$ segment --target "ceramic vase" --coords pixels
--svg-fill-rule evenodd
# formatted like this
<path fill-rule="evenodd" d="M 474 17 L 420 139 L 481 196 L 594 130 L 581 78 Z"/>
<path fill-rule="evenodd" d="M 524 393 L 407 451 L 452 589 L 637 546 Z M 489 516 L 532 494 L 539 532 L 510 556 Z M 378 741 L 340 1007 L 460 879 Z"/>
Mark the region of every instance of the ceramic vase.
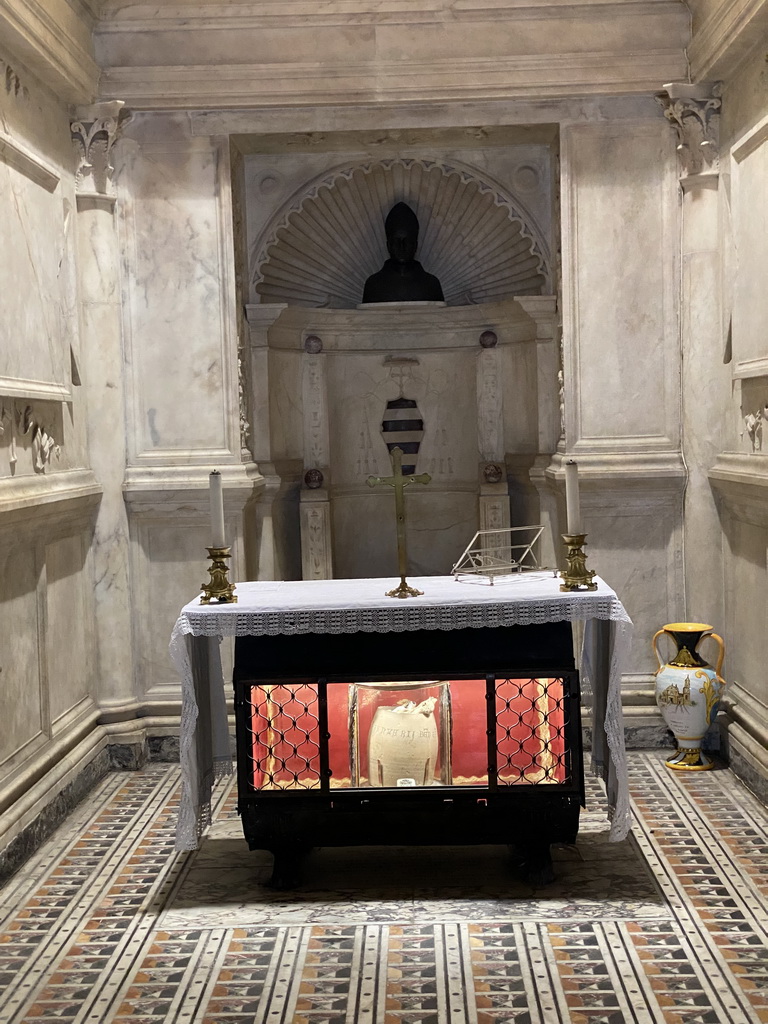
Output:
<path fill-rule="evenodd" d="M 671 769 L 691 771 L 709 770 L 713 767 L 713 760 L 701 751 L 701 742 L 710 725 L 714 721 L 725 683 L 720 674 L 725 651 L 723 640 L 705 623 L 668 623 L 653 636 L 652 645 L 659 663 L 656 675 L 656 703 L 667 725 L 674 735 L 678 746 L 676 752 L 665 762 Z M 719 647 L 717 665 L 714 669 L 699 654 L 697 648 L 703 639 L 712 639 Z M 659 653 L 657 641 L 661 635 L 669 636 L 676 648 L 673 656 L 666 664 Z"/>
<path fill-rule="evenodd" d="M 371 727 L 369 742 L 368 775 L 370 784 L 375 787 L 400 787 L 432 785 L 439 746 L 437 723 L 433 712 L 435 697 L 430 699 L 405 711 L 402 707 L 380 707 L 376 710 Z"/>

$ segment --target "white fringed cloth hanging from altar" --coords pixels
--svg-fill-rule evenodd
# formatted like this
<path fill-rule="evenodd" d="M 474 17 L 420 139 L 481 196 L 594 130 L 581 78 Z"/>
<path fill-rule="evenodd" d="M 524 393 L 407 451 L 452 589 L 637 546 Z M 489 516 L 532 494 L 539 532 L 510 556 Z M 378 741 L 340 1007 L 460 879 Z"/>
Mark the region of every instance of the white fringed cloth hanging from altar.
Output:
<path fill-rule="evenodd" d="M 615 592 L 597 577 L 597 591 L 562 593 L 554 575 L 542 572 L 502 578 L 492 586 L 484 578 L 458 581 L 451 577 L 423 577 L 409 580 L 424 596 L 395 600 L 384 595 L 398 584 L 399 579 L 376 579 L 248 582 L 237 584 L 237 604 L 205 606 L 197 598 L 182 609 L 171 636 L 170 653 L 182 682 L 182 711 L 180 735 L 182 790 L 176 841 L 177 850 L 194 850 L 210 820 L 210 799 L 214 780 L 233 771 L 219 645 L 224 636 L 291 635 L 313 633 L 395 632 L 527 625 L 567 620 L 584 623 L 581 669 L 582 707 L 592 715 L 592 767 L 605 780 L 611 817 L 610 840 L 623 840 L 629 830 L 630 815 L 621 702 L 621 675 L 631 639 L 632 623 Z"/>

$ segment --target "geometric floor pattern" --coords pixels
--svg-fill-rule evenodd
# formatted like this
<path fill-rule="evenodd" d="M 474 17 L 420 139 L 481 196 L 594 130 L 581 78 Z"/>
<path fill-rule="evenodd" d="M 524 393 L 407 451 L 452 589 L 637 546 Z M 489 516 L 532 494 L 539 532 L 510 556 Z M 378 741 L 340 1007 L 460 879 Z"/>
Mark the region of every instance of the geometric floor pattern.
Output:
<path fill-rule="evenodd" d="M 576 873 L 570 892 L 564 882 L 556 892 L 512 892 L 506 903 L 476 887 L 471 914 L 435 890 L 426 900 L 409 906 L 379 890 L 363 914 L 357 913 L 366 891 L 348 894 L 349 916 L 311 915 L 300 902 L 322 903 L 322 893 L 296 894 L 287 919 L 278 907 L 250 925 L 207 908 L 204 873 L 189 887 L 198 854 L 176 854 L 172 846 L 179 791 L 179 766 L 153 765 L 140 772 L 110 774 L 49 841 L 0 892 L 0 1022 L 91 1024 L 358 1024 L 768 1024 L 768 844 L 766 811 L 727 770 L 675 774 L 664 768 L 662 752 L 629 754 L 634 814 L 632 855 L 651 886 L 604 902 L 597 914 L 584 903 L 584 889 L 593 886 L 600 901 L 600 873 L 611 874 L 613 889 L 622 890 L 624 875 L 608 866 L 592 876 Z M 234 813 L 234 793 L 228 781 L 217 791 L 216 826 L 226 828 Z M 588 811 L 594 817 L 601 803 L 598 785 L 590 781 Z"/>

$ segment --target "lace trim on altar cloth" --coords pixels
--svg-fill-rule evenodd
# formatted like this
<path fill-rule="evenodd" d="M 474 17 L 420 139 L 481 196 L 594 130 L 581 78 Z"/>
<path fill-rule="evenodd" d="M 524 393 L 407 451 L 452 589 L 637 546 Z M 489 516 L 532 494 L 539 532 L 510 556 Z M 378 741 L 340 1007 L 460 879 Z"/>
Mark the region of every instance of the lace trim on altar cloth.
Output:
<path fill-rule="evenodd" d="M 211 823 L 211 798 L 214 785 L 220 779 L 233 774 L 233 761 L 230 753 L 227 721 L 222 679 L 214 679 L 209 687 L 209 714 L 213 729 L 202 734 L 196 729 L 199 718 L 199 703 L 188 636 L 176 624 L 169 647 L 172 660 L 180 676 L 182 685 L 182 710 L 180 722 L 180 760 L 182 788 L 177 823 L 175 847 L 180 852 L 196 850 L 204 833 Z M 206 657 L 212 665 L 219 659 L 218 642 L 211 640 L 206 645 Z"/>
<path fill-rule="evenodd" d="M 514 625 L 534 625 L 566 620 L 583 620 L 593 618 L 618 621 L 630 621 L 619 600 L 610 596 L 574 595 L 568 598 L 529 602 L 506 602 L 495 604 L 460 604 L 448 606 L 397 606 L 382 608 L 317 609 L 294 611 L 252 611 L 236 614 L 199 613 L 183 611 L 176 625 L 182 632 L 199 636 L 257 636 L 296 635 L 310 633 L 339 634 L 361 632 L 398 632 L 418 630 L 454 630 L 463 628 L 506 627 Z"/>

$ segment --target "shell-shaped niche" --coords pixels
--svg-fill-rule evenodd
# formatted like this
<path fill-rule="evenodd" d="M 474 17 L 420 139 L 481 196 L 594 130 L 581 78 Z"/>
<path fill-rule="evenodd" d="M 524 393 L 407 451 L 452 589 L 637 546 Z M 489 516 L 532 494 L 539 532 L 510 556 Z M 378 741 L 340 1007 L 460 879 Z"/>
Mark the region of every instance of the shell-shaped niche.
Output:
<path fill-rule="evenodd" d="M 384 219 L 395 202 L 404 201 L 414 209 L 420 223 L 418 257 L 425 269 L 439 278 L 448 305 L 478 304 L 518 295 L 540 295 L 548 289 L 549 271 L 545 242 L 521 203 L 469 169 L 429 161 L 399 159 L 337 170 L 315 182 L 275 217 L 255 249 L 253 285 L 263 301 L 315 307 L 350 308 L 360 303 L 366 278 L 381 268 L 387 256 Z"/>

